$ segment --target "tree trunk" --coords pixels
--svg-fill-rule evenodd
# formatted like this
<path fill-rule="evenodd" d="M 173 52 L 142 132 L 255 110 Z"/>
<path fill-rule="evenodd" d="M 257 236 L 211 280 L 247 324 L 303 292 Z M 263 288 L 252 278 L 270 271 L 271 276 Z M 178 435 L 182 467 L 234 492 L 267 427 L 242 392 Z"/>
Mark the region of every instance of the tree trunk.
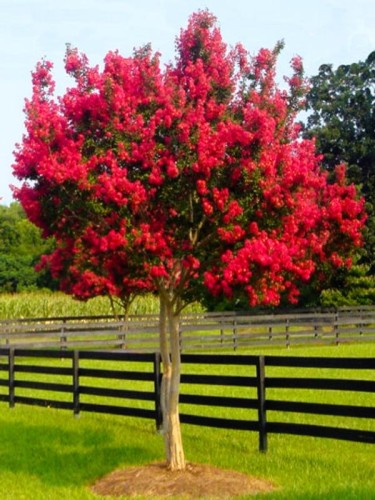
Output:
<path fill-rule="evenodd" d="M 165 451 L 167 466 L 170 470 L 185 470 L 185 461 L 183 449 L 178 406 L 179 396 L 181 358 L 179 344 L 179 313 L 175 313 L 173 309 L 173 304 L 164 296 L 160 296 L 160 345 L 163 368 L 163 374 L 161 392 L 161 403 L 163 418 L 163 426 L 162 430 L 164 437 Z"/>

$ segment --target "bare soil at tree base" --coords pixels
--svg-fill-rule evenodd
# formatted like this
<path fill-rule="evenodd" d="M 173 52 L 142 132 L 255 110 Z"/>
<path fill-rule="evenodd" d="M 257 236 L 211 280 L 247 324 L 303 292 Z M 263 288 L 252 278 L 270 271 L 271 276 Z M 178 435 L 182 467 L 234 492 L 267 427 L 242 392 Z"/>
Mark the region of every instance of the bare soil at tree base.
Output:
<path fill-rule="evenodd" d="M 130 467 L 114 471 L 97 481 L 92 487 L 92 491 L 99 496 L 122 496 L 156 498 L 201 499 L 207 498 L 212 499 L 233 498 L 244 495 L 259 495 L 277 489 L 271 482 L 257 478 L 235 471 L 222 469 L 204 464 L 188 464 L 185 471 L 172 472 L 167 469 L 165 463 L 154 463 L 146 465 Z"/>

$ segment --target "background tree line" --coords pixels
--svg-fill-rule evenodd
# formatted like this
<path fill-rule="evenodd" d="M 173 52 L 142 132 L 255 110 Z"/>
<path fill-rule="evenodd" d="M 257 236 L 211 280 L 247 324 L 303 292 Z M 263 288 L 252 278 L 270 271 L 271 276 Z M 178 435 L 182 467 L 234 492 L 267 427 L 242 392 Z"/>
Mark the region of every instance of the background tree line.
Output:
<path fill-rule="evenodd" d="M 44 271 L 38 272 L 35 268 L 41 256 L 42 255 L 51 251 L 53 247 L 53 240 L 44 240 L 41 236 L 40 230 L 28 220 L 21 206 L 17 201 L 7 206 L 0 205 L 0 292 L 17 292 L 25 290 L 44 288 L 57 289 L 57 284 L 50 276 L 48 272 Z"/>
<path fill-rule="evenodd" d="M 357 186 L 365 198 L 368 217 L 364 237 L 364 246 L 361 252 L 353 258 L 355 264 L 351 270 L 342 269 L 331 278 L 328 289 L 322 292 L 319 300 L 326 305 L 374 304 L 375 298 L 375 151 L 375 50 L 368 55 L 367 60 L 339 66 L 336 70 L 331 64 L 321 64 L 318 74 L 311 78 L 311 89 L 307 97 L 308 118 L 303 127 L 303 135 L 308 138 L 315 137 L 318 151 L 323 155 L 322 164 L 329 172 L 333 172 L 335 164 L 346 163 L 348 179 Z"/>
<path fill-rule="evenodd" d="M 307 286 L 302 295 L 300 305 L 340 305 L 371 304 L 375 303 L 375 156 L 375 50 L 365 60 L 348 65 L 341 65 L 335 70 L 331 64 L 323 64 L 319 69 L 319 73 L 311 78 L 311 89 L 307 97 L 306 107 L 308 117 L 302 128 L 302 134 L 306 137 L 315 137 L 318 151 L 323 155 L 323 165 L 330 173 L 336 165 L 343 162 L 347 164 L 347 174 L 350 181 L 355 183 L 365 197 L 368 216 L 366 227 L 364 248 L 354 258 L 355 264 L 350 271 L 343 268 L 327 279 L 324 290 L 317 289 L 313 282 Z M 36 271 L 35 267 L 41 255 L 51 252 L 54 246 L 53 239 L 46 240 L 42 239 L 39 229 L 29 222 L 17 201 L 8 206 L 0 206 L 0 292 L 16 292 L 28 289 L 48 288 L 53 290 L 58 288 L 58 284 L 51 277 L 47 271 Z M 222 303 L 218 305 L 208 297 L 206 305 L 210 308 L 243 308 L 247 305 L 243 303 Z"/>

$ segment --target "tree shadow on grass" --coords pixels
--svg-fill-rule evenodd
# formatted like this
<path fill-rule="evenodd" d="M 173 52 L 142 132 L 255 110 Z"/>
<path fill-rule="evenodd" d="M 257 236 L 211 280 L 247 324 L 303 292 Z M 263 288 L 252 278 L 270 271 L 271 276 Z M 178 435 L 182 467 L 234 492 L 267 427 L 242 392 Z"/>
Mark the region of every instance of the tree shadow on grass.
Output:
<path fill-rule="evenodd" d="M 134 444 L 117 443 L 110 426 L 103 420 L 103 426 L 98 429 L 77 422 L 77 429 L 71 424 L 65 427 L 57 424 L 50 424 L 46 415 L 46 424 L 27 423 L 18 419 L 14 422 L 7 420 L 0 422 L 0 471 L 9 471 L 17 473 L 30 475 L 37 478 L 46 485 L 55 486 L 76 486 L 86 484 L 122 465 L 131 465 L 154 460 L 158 458 L 147 445 L 148 440 L 146 436 L 144 448 Z M 143 431 L 128 426 L 124 422 L 124 432 L 134 433 Z M 74 420 L 69 414 L 66 418 Z"/>

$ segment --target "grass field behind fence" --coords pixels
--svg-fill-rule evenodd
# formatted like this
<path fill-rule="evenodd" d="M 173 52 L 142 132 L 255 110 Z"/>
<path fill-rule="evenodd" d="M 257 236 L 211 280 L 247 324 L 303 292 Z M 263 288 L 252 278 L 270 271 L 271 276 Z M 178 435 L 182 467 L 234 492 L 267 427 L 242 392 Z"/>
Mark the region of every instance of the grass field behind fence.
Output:
<path fill-rule="evenodd" d="M 15 294 L 6 293 L 0 294 L 0 319 L 37 318 L 81 316 L 109 315 L 113 314 L 110 301 L 107 297 L 96 297 L 85 302 L 77 300 L 61 292 L 37 291 L 33 292 L 23 292 Z M 149 293 L 148 295 L 136 297 L 130 307 L 129 314 L 151 314 L 158 313 L 159 309 L 159 303 L 158 298 Z M 201 311 L 199 304 L 193 304 L 185 310 L 192 312 Z M 117 306 L 114 311 L 119 314 L 123 313 L 122 307 Z"/>
<path fill-rule="evenodd" d="M 63 316 L 109 315 L 113 314 L 110 301 L 107 297 L 96 297 L 85 302 L 77 300 L 61 292 L 36 291 L 34 292 L 23 292 L 15 294 L 0 294 L 0 319 L 34 318 L 43 318 Z M 131 308 L 134 314 L 156 313 L 158 309 L 158 302 L 156 297 L 150 295 L 146 297 L 140 297 L 135 300 Z M 116 308 L 116 312 L 121 312 L 121 308 Z"/>
<path fill-rule="evenodd" d="M 93 499 L 98 498 L 90 493 L 89 486 L 98 478 L 116 468 L 163 460 L 163 445 L 161 436 L 156 433 L 154 421 L 98 414 L 83 413 L 76 419 L 69 411 L 24 406 L 18 404 L 11 410 L 2 402 L 0 416 L 0 498 L 6 500 Z M 258 452 L 258 436 L 256 432 L 233 431 L 183 425 L 183 434 L 186 456 L 189 461 L 208 463 L 241 471 L 273 481 L 280 490 L 265 497 L 279 499 L 354 499 L 358 500 L 375 499 L 375 454 L 374 445 L 332 440 L 283 435 L 269 435 L 269 451 L 265 454 Z M 324 347 L 264 349 L 250 350 L 247 354 L 262 354 L 308 356 L 351 356 L 356 357 L 375 356 L 375 344 Z M 362 394 L 335 394 L 341 403 L 374 405 L 375 395 L 371 394 L 364 400 Z M 357 422 L 364 419 L 346 419 L 342 425 L 353 426 L 359 425 L 374 431 L 374 421 Z M 214 408 L 204 410 L 216 416 L 226 416 L 227 409 Z M 286 398 L 301 398 L 299 391 L 287 391 Z M 325 401 L 324 391 L 316 392 L 310 396 Z M 195 370 L 212 373 L 212 367 L 195 367 Z M 206 393 L 212 393 L 213 387 L 199 387 Z M 182 387 L 182 391 L 193 392 L 195 387 Z M 283 371 L 284 376 L 292 375 L 286 367 Z M 107 367 L 107 363 L 100 361 L 97 367 Z M 180 410 L 195 412 L 194 408 L 184 408 Z M 231 367 L 243 371 L 246 367 Z M 338 371 L 335 376 L 343 376 Z"/>

